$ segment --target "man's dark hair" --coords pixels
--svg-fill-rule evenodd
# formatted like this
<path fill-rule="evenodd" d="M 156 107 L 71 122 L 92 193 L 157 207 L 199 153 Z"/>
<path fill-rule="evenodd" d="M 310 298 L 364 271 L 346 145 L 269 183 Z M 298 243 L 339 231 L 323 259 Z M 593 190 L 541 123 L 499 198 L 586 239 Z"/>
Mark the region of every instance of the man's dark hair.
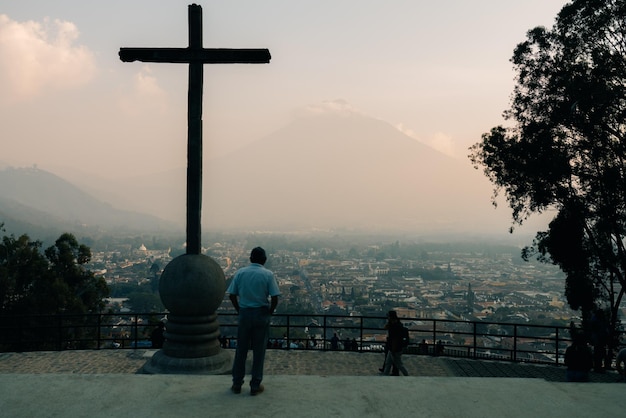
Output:
<path fill-rule="evenodd" d="M 266 263 L 267 258 L 266 253 L 264 249 L 260 247 L 256 247 L 251 251 L 250 260 L 253 263 L 257 263 L 262 265 Z"/>

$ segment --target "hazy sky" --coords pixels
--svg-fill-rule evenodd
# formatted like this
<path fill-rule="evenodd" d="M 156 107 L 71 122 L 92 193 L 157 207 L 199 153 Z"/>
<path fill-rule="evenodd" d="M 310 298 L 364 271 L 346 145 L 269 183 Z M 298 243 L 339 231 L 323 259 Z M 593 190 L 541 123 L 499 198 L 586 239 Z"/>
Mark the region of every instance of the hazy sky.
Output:
<path fill-rule="evenodd" d="M 516 44 L 524 40 L 526 31 L 538 25 L 551 26 L 565 0 L 480 0 L 404 1 L 338 0 L 296 1 L 291 0 L 199 1 L 203 7 L 204 47 L 241 48 L 269 48 L 273 58 L 268 65 L 205 65 L 204 114 L 205 159 L 226 154 L 281 127 L 301 108 L 341 98 L 362 112 L 390 122 L 417 139 L 454 156 L 465 158 L 468 146 L 480 140 L 480 135 L 502 121 L 501 112 L 507 108 L 514 81 L 510 58 Z M 0 7 L 0 162 L 53 168 L 61 166 L 114 179 L 138 172 L 150 173 L 186 164 L 187 64 L 122 63 L 118 58 L 119 47 L 187 47 L 187 3 L 170 0 L 109 0 L 100 2 L 77 0 L 6 0 Z"/>

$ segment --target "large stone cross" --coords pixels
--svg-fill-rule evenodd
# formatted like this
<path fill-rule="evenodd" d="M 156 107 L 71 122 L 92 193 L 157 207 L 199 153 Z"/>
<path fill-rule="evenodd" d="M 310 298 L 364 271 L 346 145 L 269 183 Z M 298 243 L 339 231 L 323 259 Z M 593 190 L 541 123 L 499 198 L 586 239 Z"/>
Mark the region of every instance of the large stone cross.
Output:
<path fill-rule="evenodd" d="M 229 351 L 221 349 L 218 339 L 220 334 L 216 311 L 222 301 L 226 290 L 224 272 L 215 260 L 201 253 L 202 142 L 202 115 L 203 65 L 222 63 L 269 63 L 270 55 L 268 49 L 205 49 L 202 45 L 202 6 L 191 4 L 189 8 L 189 46 L 185 48 L 121 48 L 119 54 L 121 60 L 125 62 L 136 61 L 150 62 L 189 63 L 188 112 L 187 220 L 187 243 L 186 254 L 174 258 L 165 268 L 159 280 L 159 291 L 161 299 L 168 312 L 164 347 L 155 353 L 142 369 L 148 373 L 201 373 L 218 374 L 226 372 L 231 368 Z"/>
<path fill-rule="evenodd" d="M 203 48 L 202 21 L 202 9 L 200 5 L 191 4 L 188 11 L 189 31 L 189 46 L 185 48 L 121 48 L 119 52 L 120 59 L 124 62 L 140 61 L 145 62 L 168 63 L 189 63 L 188 110 L 188 143 L 187 190 L 187 217 L 186 226 L 187 254 L 200 254 L 201 248 L 201 211 L 202 189 L 202 105 L 203 83 L 203 64 L 269 63 L 271 57 L 268 49 L 213 49 Z"/>

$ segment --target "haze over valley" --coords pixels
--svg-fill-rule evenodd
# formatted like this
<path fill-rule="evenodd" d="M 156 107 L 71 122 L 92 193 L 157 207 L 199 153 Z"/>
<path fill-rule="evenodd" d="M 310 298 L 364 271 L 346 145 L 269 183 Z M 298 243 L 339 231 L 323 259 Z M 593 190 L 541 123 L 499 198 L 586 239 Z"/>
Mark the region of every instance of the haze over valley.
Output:
<path fill-rule="evenodd" d="M 287 124 L 273 133 L 223 157 L 204 161 L 203 231 L 245 231 L 306 232 L 319 231 L 381 233 L 455 237 L 477 235 L 507 238 L 511 215 L 505 204 L 495 209 L 491 203 L 492 188 L 483 175 L 466 161 L 452 158 L 404 134 L 387 122 L 364 115 L 344 101 L 337 100 L 306 108 Z M 124 178 L 115 181 L 72 175 L 70 169 L 63 175 L 75 188 L 52 176 L 36 175 L 37 169 L 0 171 L 0 189 L 4 198 L 0 202 L 0 213 L 18 205 L 50 215 L 36 217 L 45 223 L 63 220 L 69 224 L 157 231 L 184 230 L 185 217 L 186 167 L 149 175 Z M 14 210 L 11 219 L 18 219 L 29 211 Z"/>
<path fill-rule="evenodd" d="M 271 0 L 264 2 L 215 3 L 201 0 L 206 48 L 269 48 L 272 58 L 268 65 L 205 65 L 203 112 L 204 151 L 203 232 L 234 231 L 385 233 L 427 237 L 487 236 L 526 245 L 537 230 L 545 228 L 545 219 L 533 220 L 510 236 L 510 211 L 503 200 L 496 210 L 491 203 L 492 188 L 480 171 L 470 168 L 467 149 L 492 127 L 500 124 L 514 84 L 510 56 L 531 27 L 552 24 L 562 0 L 460 1 L 443 3 L 400 1 L 389 4 L 365 1 L 300 3 Z M 140 0 L 129 2 L 114 0 L 85 7 L 81 1 L 57 2 L 26 0 L 5 4 L 0 19 L 0 168 L 29 168 L 1 173 L 0 214 L 8 231 L 27 231 L 40 224 L 49 231 L 74 229 L 184 231 L 185 220 L 187 65 L 123 63 L 117 54 L 121 47 L 183 47 L 188 43 L 187 8 L 184 4 Z"/>

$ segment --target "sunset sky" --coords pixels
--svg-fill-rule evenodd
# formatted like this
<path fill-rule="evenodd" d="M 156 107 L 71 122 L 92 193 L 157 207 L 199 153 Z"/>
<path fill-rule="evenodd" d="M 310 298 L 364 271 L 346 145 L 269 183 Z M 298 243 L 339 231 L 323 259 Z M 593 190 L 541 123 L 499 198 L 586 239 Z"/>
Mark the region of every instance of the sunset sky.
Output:
<path fill-rule="evenodd" d="M 278 129 L 298 111 L 340 98 L 361 112 L 387 121 L 423 142 L 459 158 L 465 158 L 468 146 L 480 140 L 480 135 L 501 122 L 514 83 L 510 59 L 515 45 L 524 40 L 526 30 L 538 25 L 551 26 L 564 0 L 446 0 L 437 2 L 413 0 L 383 2 L 370 0 L 272 1 L 203 1 L 204 47 L 269 48 L 272 56 L 270 65 L 213 65 L 205 67 L 205 158 L 221 155 Z M 187 47 L 187 3 L 177 1 L 117 0 L 90 2 L 75 0 L 23 0 L 4 3 L 0 8 L 0 160 L 12 164 L 37 165 L 46 168 L 62 165 L 108 177 L 122 175 L 137 169 L 151 171 L 185 164 L 187 65 L 123 63 L 118 58 L 119 47 Z"/>
<path fill-rule="evenodd" d="M 508 106 L 515 78 L 510 59 L 516 44 L 525 40 L 526 31 L 540 25 L 551 27 L 565 0 L 465 0 L 419 1 L 329 0 L 307 1 L 279 0 L 202 1 L 205 48 L 268 48 L 273 56 L 269 65 L 206 65 L 204 87 L 204 160 L 224 156 L 279 129 L 302 112 L 337 110 L 336 106 L 386 121 L 409 136 L 455 158 L 467 161 L 468 148 L 493 126 L 504 123 L 502 113 Z M 22 0 L 3 3 L 0 13 L 0 166 L 36 166 L 70 179 L 97 177 L 103 181 L 161 172 L 186 165 L 187 64 L 122 63 L 117 55 L 121 47 L 186 47 L 188 43 L 188 3 L 170 0 L 110 0 L 99 2 L 72 0 Z"/>

